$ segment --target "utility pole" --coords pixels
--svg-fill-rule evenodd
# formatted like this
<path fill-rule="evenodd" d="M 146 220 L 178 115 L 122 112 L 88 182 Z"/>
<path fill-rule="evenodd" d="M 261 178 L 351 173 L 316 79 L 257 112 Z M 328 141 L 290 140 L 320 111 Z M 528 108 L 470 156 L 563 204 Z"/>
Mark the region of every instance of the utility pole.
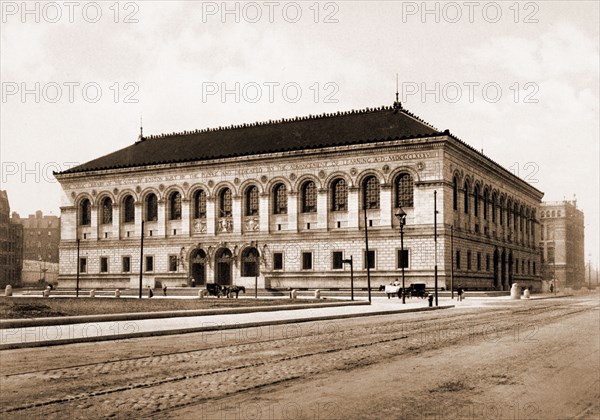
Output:
<path fill-rule="evenodd" d="M 451 296 L 452 301 L 454 298 L 454 288 L 453 284 L 454 266 L 454 259 L 453 238 L 453 225 L 451 225 L 451 276 L 450 278 Z"/>
<path fill-rule="evenodd" d="M 370 269 L 370 260 L 369 256 L 368 237 L 367 211 L 366 204 L 366 187 L 363 192 L 363 209 L 365 233 L 365 250 L 366 252 L 365 259 L 367 271 L 367 277 L 368 299 L 369 303 L 371 303 L 371 292 Z"/>
<path fill-rule="evenodd" d="M 143 274 L 143 257 L 144 235 L 144 222 L 142 219 L 141 224 L 141 236 L 140 257 L 140 262 L 139 283 L 139 297 L 141 300 L 142 296 L 142 292 Z"/>
<path fill-rule="evenodd" d="M 434 254 L 434 276 L 435 298 L 435 306 L 438 307 L 438 276 L 437 253 L 437 197 L 437 190 L 434 190 L 434 249 L 435 247 Z"/>

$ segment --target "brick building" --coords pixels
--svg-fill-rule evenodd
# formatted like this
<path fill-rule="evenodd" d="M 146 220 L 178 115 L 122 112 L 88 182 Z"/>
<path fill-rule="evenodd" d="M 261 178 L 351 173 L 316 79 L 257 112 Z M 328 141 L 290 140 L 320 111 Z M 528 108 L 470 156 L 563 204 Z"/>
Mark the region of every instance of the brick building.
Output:
<path fill-rule="evenodd" d="M 558 202 L 544 202 L 541 207 L 540 218 L 541 225 L 540 248 L 542 263 L 542 277 L 548 286 L 556 280 L 557 291 L 567 288 L 578 289 L 583 286 L 588 286 L 585 282 L 586 275 L 584 243 L 584 214 L 577 206 L 576 201 L 565 201 Z"/>
<path fill-rule="evenodd" d="M 138 287 L 141 236 L 144 232 L 143 263 L 144 284 L 197 285 L 213 282 L 254 287 L 255 276 L 261 288 L 347 288 L 350 284 L 350 267 L 342 261 L 352 256 L 357 287 L 366 287 L 366 264 L 369 260 L 373 286 L 399 278 L 403 260 L 408 284 L 421 281 L 433 286 L 435 258 L 434 227 L 434 191 L 437 195 L 437 250 L 440 287 L 449 287 L 452 274 L 455 287 L 506 290 L 517 279 L 536 287 L 540 287 L 538 214 L 542 193 L 447 131 L 440 131 L 394 103 L 395 106 L 144 137 L 127 147 L 56 175 L 67 197 L 61 209 L 60 284 L 74 284 L 79 266 L 81 285 L 93 287 Z M 400 207 L 407 214 L 402 255 L 397 212 Z M 369 234 L 369 258 L 365 249 L 365 223 Z"/>
<path fill-rule="evenodd" d="M 58 267 L 60 236 L 60 219 L 58 216 L 48 215 L 44 216 L 41 211 L 37 211 L 35 215 L 30 215 L 26 218 L 21 218 L 18 213 L 12 212 L 12 223 L 23 225 L 23 258 L 24 262 L 22 274 L 22 280 L 24 285 L 38 284 L 40 280 L 53 281 L 57 279 L 58 275 Z"/>
<path fill-rule="evenodd" d="M 8 196 L 6 191 L 0 189 L 0 287 L 5 287 L 6 285 L 21 286 L 21 274 L 23 263 L 23 230 L 21 225 L 12 223 L 10 219 L 10 206 Z"/>

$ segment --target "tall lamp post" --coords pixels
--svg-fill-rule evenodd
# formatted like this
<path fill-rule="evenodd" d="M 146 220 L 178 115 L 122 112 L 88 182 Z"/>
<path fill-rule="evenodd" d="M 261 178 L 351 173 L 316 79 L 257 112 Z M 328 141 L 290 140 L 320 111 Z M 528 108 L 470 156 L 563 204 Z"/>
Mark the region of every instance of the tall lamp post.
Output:
<path fill-rule="evenodd" d="M 403 242 L 403 228 L 406 222 L 406 214 L 400 206 L 396 212 L 396 216 L 398 217 L 400 229 L 401 249 L 399 261 L 401 266 L 402 286 L 402 303 L 405 304 L 405 273 L 404 269 L 405 265 L 404 251 Z"/>

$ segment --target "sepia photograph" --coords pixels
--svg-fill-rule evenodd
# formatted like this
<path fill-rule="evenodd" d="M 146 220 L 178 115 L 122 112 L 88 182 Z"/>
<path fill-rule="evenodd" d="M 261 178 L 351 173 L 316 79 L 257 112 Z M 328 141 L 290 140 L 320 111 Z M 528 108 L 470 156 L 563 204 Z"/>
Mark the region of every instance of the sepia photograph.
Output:
<path fill-rule="evenodd" d="M 600 420 L 600 3 L 594 0 L 422 1 L 315 0 L 283 1 L 123 0 L 74 1 L 0 0 L 0 419 L 360 420 L 364 419 L 525 420 Z"/>

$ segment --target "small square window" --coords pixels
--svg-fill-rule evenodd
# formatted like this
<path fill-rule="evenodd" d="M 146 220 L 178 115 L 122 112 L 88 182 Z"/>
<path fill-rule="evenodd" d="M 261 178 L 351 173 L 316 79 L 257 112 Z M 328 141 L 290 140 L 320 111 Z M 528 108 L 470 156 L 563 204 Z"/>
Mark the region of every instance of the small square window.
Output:
<path fill-rule="evenodd" d="M 302 269 L 305 270 L 312 270 L 312 252 L 303 252 L 302 255 Z"/>
<path fill-rule="evenodd" d="M 100 257 L 100 272 L 103 273 L 108 273 L 108 257 Z"/>
<path fill-rule="evenodd" d="M 146 256 L 145 259 L 145 270 L 146 272 L 150 272 L 154 271 L 153 264 L 154 261 L 153 256 Z"/>
<path fill-rule="evenodd" d="M 87 258 L 80 258 L 79 261 L 79 272 L 82 273 L 86 273 L 87 271 Z"/>
<path fill-rule="evenodd" d="M 127 256 L 123 256 L 125 257 L 122 257 L 122 272 L 127 273 L 131 272 L 131 257 Z"/>
<path fill-rule="evenodd" d="M 369 250 L 368 253 L 365 250 L 363 260 L 364 264 L 364 268 L 367 269 L 367 260 L 368 262 L 368 268 L 370 269 L 374 269 L 375 267 L 375 251 L 373 250 Z"/>
<path fill-rule="evenodd" d="M 273 252 L 273 269 L 276 270 L 283 270 L 283 253 L 279 252 L 275 252 L 274 254 Z"/>
<path fill-rule="evenodd" d="M 175 272 L 177 271 L 178 263 L 178 257 L 175 255 L 170 255 L 169 258 L 169 271 L 171 272 Z"/>
<path fill-rule="evenodd" d="M 409 267 L 409 250 L 405 249 L 403 250 L 397 250 L 397 268 L 400 269 L 405 268 L 405 269 Z"/>
<path fill-rule="evenodd" d="M 334 251 L 332 254 L 332 269 L 336 270 L 337 269 L 343 269 L 343 252 L 339 251 Z"/>

